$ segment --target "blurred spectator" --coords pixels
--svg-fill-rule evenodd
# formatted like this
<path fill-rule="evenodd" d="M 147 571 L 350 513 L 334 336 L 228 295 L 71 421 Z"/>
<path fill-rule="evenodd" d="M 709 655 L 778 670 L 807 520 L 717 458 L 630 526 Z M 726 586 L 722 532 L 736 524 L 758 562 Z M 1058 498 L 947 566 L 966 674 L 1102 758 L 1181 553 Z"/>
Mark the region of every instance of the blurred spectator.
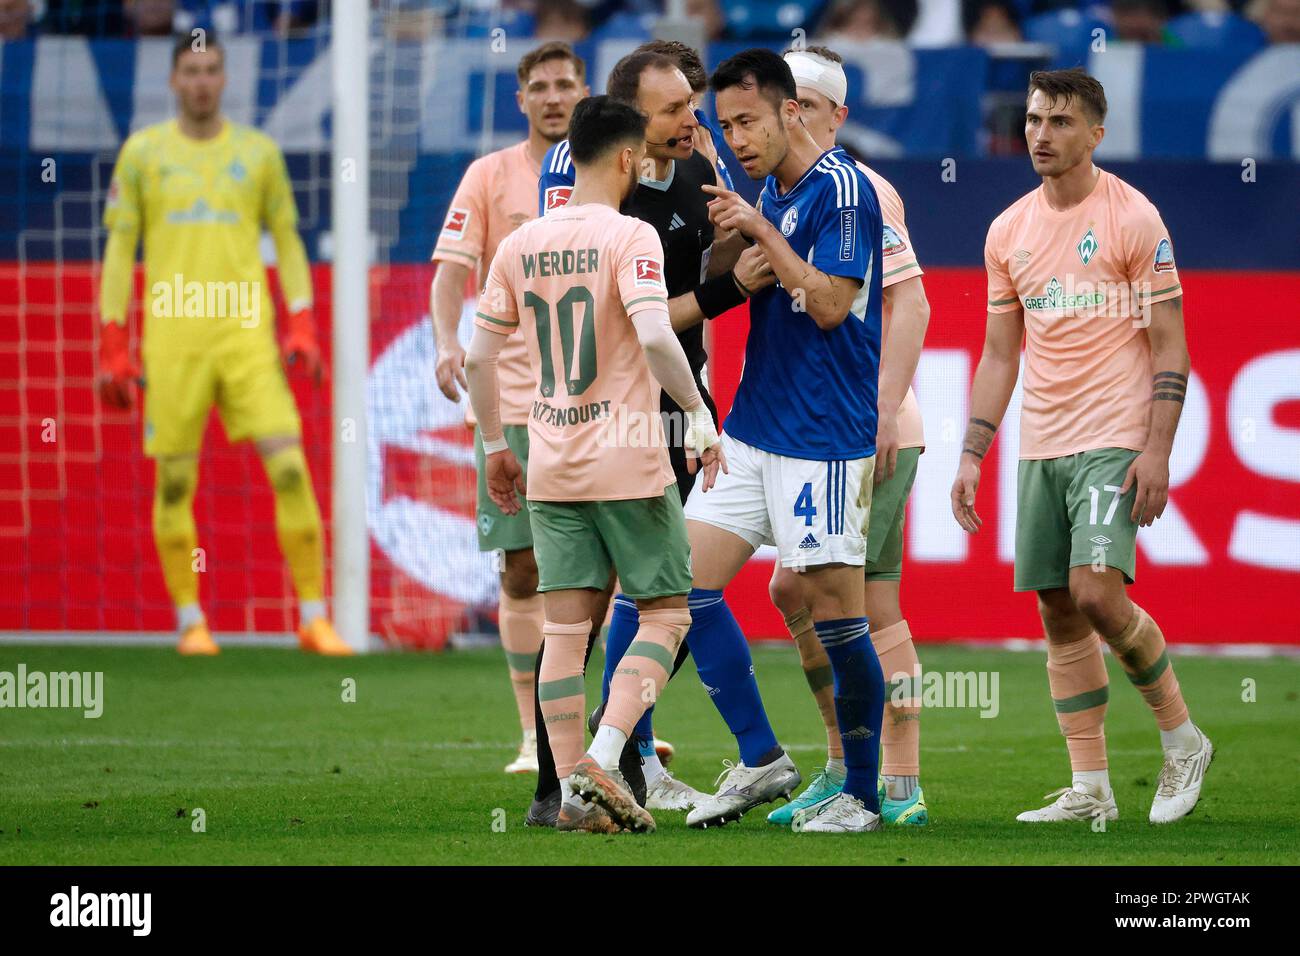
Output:
<path fill-rule="evenodd" d="M 543 0 L 537 4 L 536 17 L 536 37 L 551 40 L 560 40 L 571 43 L 576 43 L 584 39 L 590 31 L 586 9 L 574 0 Z"/>
<path fill-rule="evenodd" d="M 127 34 L 131 36 L 171 36 L 173 32 L 173 21 L 176 13 L 174 0 L 125 0 L 124 7 Z"/>
<path fill-rule="evenodd" d="M 1258 18 L 1259 25 L 1265 32 L 1271 44 L 1300 43 L 1300 0 L 1265 0 Z"/>
<path fill-rule="evenodd" d="M 1149 44 L 1163 44 L 1167 42 L 1165 27 L 1170 15 L 1167 0 L 1112 0 L 1112 10 L 1115 38 L 1124 41 Z"/>
<path fill-rule="evenodd" d="M 26 35 L 32 15 L 29 0 L 0 0 L 0 41 L 22 40 Z"/>
<path fill-rule="evenodd" d="M 322 13 L 320 0 L 289 0 L 289 2 L 270 2 L 262 4 L 273 12 L 273 23 L 276 32 L 282 36 L 314 27 L 320 18 Z M 437 6 L 426 4 L 426 7 Z"/>
<path fill-rule="evenodd" d="M 1013 0 L 967 0 L 963 8 L 963 26 L 969 43 L 983 47 L 1022 41 L 1019 19 Z"/>
<path fill-rule="evenodd" d="M 828 9 L 819 32 L 826 37 L 829 46 L 838 43 L 859 43 L 872 40 L 896 40 L 906 36 L 917 18 L 918 8 L 917 0 L 839 0 Z"/>
<path fill-rule="evenodd" d="M 719 5 L 717 0 L 687 0 L 686 11 L 688 18 L 703 23 L 706 42 L 712 42 L 722 37 L 725 27 L 725 17 Z"/>
<path fill-rule="evenodd" d="M 42 32 L 61 34 L 80 34 L 92 36 L 120 36 L 123 27 L 122 4 L 116 0 L 46 0 L 45 14 L 40 23 Z"/>
<path fill-rule="evenodd" d="M 918 16 L 906 37 L 909 44 L 920 47 L 941 47 L 963 44 L 962 7 L 962 0 L 918 0 Z"/>

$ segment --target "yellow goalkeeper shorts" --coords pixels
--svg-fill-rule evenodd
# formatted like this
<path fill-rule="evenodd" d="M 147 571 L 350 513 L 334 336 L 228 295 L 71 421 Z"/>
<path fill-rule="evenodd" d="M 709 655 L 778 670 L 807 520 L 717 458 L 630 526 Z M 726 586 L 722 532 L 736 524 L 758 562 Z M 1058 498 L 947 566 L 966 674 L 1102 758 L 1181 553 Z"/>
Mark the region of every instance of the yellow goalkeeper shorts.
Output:
<path fill-rule="evenodd" d="M 211 351 L 145 355 L 144 442 L 146 455 L 157 457 L 198 453 L 213 404 L 217 408 L 229 442 L 301 434 L 300 418 L 278 353 L 272 341 L 239 348 L 218 348 Z"/>

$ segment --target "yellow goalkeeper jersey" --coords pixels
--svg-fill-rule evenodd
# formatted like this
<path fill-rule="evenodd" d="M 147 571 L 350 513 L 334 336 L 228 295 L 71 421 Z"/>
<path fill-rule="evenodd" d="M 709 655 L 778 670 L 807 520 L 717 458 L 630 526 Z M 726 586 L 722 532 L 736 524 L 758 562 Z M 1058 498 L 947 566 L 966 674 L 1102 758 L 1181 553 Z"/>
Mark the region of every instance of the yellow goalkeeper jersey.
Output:
<path fill-rule="evenodd" d="M 118 157 L 103 218 L 109 235 L 99 302 L 103 321 L 124 322 L 131 293 L 136 244 L 142 235 L 146 278 L 143 300 L 145 354 L 274 345 L 275 316 L 259 244 L 264 227 L 275 241 L 280 285 L 290 312 L 312 305 L 312 289 L 306 254 L 297 231 L 297 210 L 284 158 L 275 141 L 259 131 L 227 120 L 218 136 L 208 140 L 189 139 L 174 119 L 142 129 L 128 138 Z"/>

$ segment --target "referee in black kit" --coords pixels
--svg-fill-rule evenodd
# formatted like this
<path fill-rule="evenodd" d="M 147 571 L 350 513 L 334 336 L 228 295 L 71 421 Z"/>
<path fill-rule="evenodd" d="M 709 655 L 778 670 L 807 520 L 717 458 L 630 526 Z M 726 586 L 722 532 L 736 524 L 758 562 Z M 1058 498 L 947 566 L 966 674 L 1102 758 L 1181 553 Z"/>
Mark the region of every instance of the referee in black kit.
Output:
<path fill-rule="evenodd" d="M 650 43 L 621 59 L 609 74 L 606 95 L 637 108 L 647 118 L 645 163 L 638 187 L 620 211 L 653 225 L 664 248 L 664 278 L 669 297 L 669 315 L 703 398 L 717 424 L 717 408 L 702 378 L 707 360 L 703 323 L 741 304 L 756 291 L 776 280 L 757 246 L 748 249 L 732 235 L 716 234 L 707 212 L 711 196 L 700 187 L 719 183 L 713 160 L 702 150 L 713 151 L 707 130 L 702 130 L 692 106 L 693 89 L 682 68 L 704 70 L 696 54 L 683 45 L 675 58 L 653 48 L 679 45 Z M 538 703 L 538 778 L 535 798 L 525 821 L 530 825 L 555 826 L 560 804 L 560 789 Z M 683 504 L 695 483 L 694 463 L 688 464 L 684 446 L 685 414 L 665 392 L 661 392 L 661 407 L 670 460 Z M 543 165 L 539 186 L 539 212 L 565 205 L 574 180 L 567 141 L 554 146 Z M 642 804 L 646 790 L 637 738 L 634 734 L 623 753 L 619 768 Z M 635 604 L 622 597 L 615 599 L 615 618 L 631 614 L 631 630 L 635 632 Z M 681 666 L 689 650 L 683 642 L 672 673 Z"/>

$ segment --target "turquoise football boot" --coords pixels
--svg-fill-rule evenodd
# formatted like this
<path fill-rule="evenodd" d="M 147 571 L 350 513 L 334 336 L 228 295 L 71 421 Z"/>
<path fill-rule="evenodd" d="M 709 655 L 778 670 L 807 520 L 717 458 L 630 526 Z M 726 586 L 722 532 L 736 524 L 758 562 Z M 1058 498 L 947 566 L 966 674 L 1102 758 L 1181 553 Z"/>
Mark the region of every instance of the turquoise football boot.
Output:
<path fill-rule="evenodd" d="M 815 773 L 809 785 L 799 796 L 768 814 L 767 821 L 772 824 L 783 827 L 791 827 L 796 814 L 802 811 L 809 811 L 806 816 L 814 816 L 818 809 L 842 791 L 845 777 L 831 775 L 823 769 Z"/>
<path fill-rule="evenodd" d="M 885 798 L 883 785 L 880 790 L 881 816 L 886 823 L 893 825 L 925 826 L 928 822 L 928 812 L 922 789 L 919 784 L 909 799 L 897 801 Z"/>

